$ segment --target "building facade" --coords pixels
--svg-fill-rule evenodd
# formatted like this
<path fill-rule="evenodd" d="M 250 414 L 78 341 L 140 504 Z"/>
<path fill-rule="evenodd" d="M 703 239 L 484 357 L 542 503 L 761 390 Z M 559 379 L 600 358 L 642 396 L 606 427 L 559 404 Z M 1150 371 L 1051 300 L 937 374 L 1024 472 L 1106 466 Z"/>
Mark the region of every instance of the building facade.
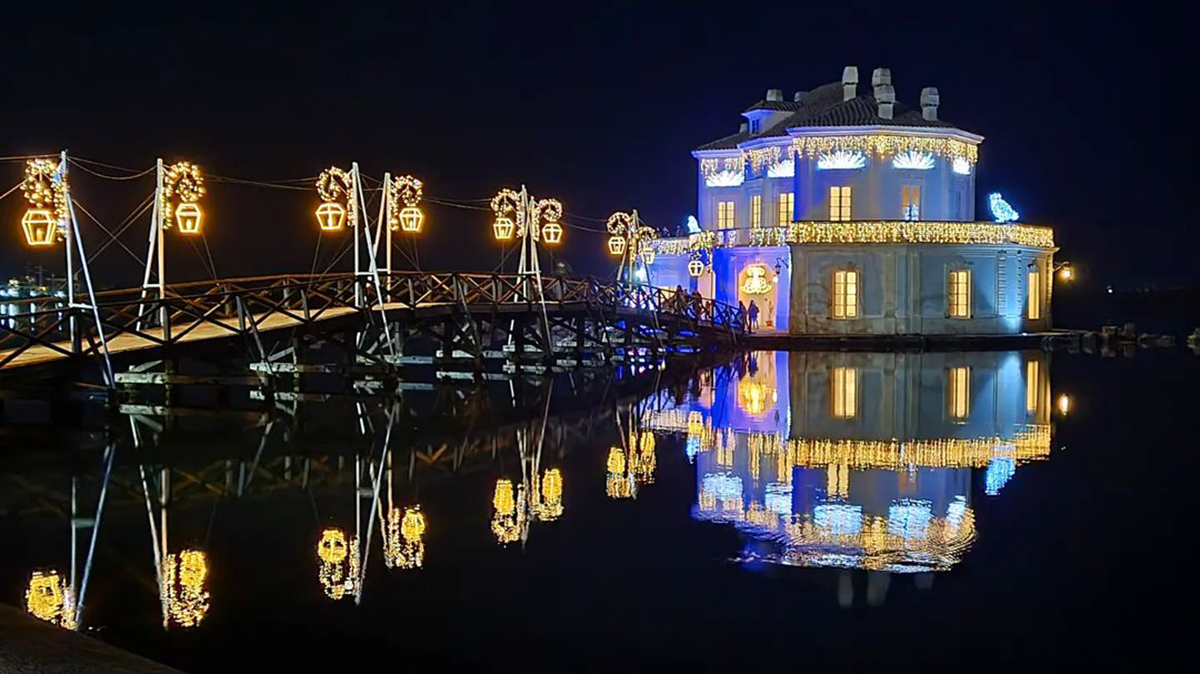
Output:
<path fill-rule="evenodd" d="M 897 103 L 889 69 L 875 69 L 870 94 L 859 95 L 857 68 L 846 67 L 841 80 L 785 99 L 778 88 L 741 114 L 746 118 L 739 132 L 697 147 L 697 229 L 684 236 L 660 239 L 652 244 L 656 254 L 647 270 L 649 282 L 664 288 L 682 287 L 721 301 L 758 306 L 760 330 L 806 334 L 1012 334 L 1050 329 L 1054 243 L 1052 230 L 1011 221 L 976 221 L 975 165 L 983 138 L 939 118 L 940 96 L 935 88 L 922 89 L 919 109 Z"/>

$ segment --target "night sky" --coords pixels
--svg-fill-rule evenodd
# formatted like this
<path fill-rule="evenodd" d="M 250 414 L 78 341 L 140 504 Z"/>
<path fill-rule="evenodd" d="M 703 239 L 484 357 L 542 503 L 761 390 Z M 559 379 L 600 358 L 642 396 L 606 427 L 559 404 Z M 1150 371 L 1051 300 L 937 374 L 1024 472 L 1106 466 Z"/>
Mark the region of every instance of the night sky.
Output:
<path fill-rule="evenodd" d="M 1186 22 L 1147 2 L 1113 15 L 1096 4 L 1090 14 L 1033 4 L 837 3 L 836 10 L 760 3 L 560 3 L 556 6 L 443 2 L 424 8 L 406 3 L 327 3 L 218 11 L 203 3 L 155 3 L 151 12 L 91 2 L 7 8 L 0 30 L 5 57 L 0 68 L 0 157 L 69 150 L 75 156 L 143 170 L 157 158 L 195 160 L 207 173 L 263 180 L 311 177 L 327 166 L 358 160 L 367 175 L 410 172 L 424 179 L 429 196 L 468 203 L 524 181 L 536 195 L 561 198 L 573 224 L 595 228 L 612 210 L 637 208 L 649 223 L 673 228 L 696 207 L 694 146 L 737 130 L 740 112 L 775 87 L 791 95 L 840 78 L 843 65 L 857 65 L 867 88 L 873 67 L 891 67 L 899 99 L 914 105 L 923 86 L 939 87 L 942 117 L 985 137 L 978 169 L 977 211 L 990 191 L 1002 191 L 1027 222 L 1055 225 L 1062 259 L 1075 260 L 1094 284 L 1195 283 L 1197 233 L 1189 207 L 1194 144 L 1183 117 L 1193 115 L 1194 69 L 1188 74 Z M 314 193 L 210 183 L 205 203 L 207 241 L 221 276 L 310 270 L 317 241 Z M 431 205 L 419 255 L 423 269 L 491 269 L 499 258 L 486 211 Z M 110 228 L 153 190 L 152 180 L 109 182 L 71 169 L 74 196 Z M 23 204 L 16 193 L 1 203 L 0 275 L 14 274 L 30 261 L 61 268 L 61 252 L 30 252 L 21 245 L 18 223 Z M 562 253 L 580 272 L 611 273 L 600 235 L 569 228 Z M 98 257 L 94 271 L 100 285 L 131 285 L 141 280 L 138 264 L 115 245 Z M 206 278 L 197 254 L 175 236 L 171 243 L 172 281 Z M 145 255 L 145 218 L 121 238 L 137 255 Z M 1 162 L 0 194 L 20 181 L 21 162 Z M 319 256 L 323 267 L 341 241 L 325 236 Z M 103 238 L 85 221 L 93 251 Z"/>

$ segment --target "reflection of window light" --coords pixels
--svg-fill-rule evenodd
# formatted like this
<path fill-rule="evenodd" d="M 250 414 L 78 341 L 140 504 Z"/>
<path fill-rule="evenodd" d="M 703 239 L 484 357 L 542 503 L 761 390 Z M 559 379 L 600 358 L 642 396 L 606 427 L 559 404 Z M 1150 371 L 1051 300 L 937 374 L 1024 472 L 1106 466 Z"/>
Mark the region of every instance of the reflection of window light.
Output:
<path fill-rule="evenodd" d="M 748 380 L 741 380 L 738 385 L 739 405 L 743 411 L 752 416 L 760 416 L 766 413 L 766 401 L 768 394 L 766 385 Z"/>
<path fill-rule="evenodd" d="M 701 489 L 702 493 L 721 501 L 734 500 L 742 500 L 743 486 L 740 476 L 725 474 L 707 474 L 702 478 Z"/>
<path fill-rule="evenodd" d="M 790 516 L 792 513 L 792 489 L 791 485 L 784 483 L 771 483 L 766 486 L 765 497 L 765 507 L 770 511 L 779 515 Z"/>
<path fill-rule="evenodd" d="M 893 503 L 889 508 L 888 521 L 888 530 L 889 534 L 908 539 L 923 539 L 932 516 L 932 504 L 928 501 L 903 499 Z"/>
<path fill-rule="evenodd" d="M 1009 457 L 995 457 L 989 461 L 985 475 L 985 494 L 989 496 L 996 496 L 1009 480 L 1015 472 L 1015 462 L 1013 458 Z"/>
<path fill-rule="evenodd" d="M 817 164 L 817 170 L 830 170 L 853 169 L 863 168 L 867 162 L 865 156 L 862 152 L 840 150 L 823 154 L 818 157 Z"/>
<path fill-rule="evenodd" d="M 705 183 L 707 187 L 733 187 L 740 186 L 744 181 L 744 172 L 730 169 L 712 173 L 705 178 Z"/>
<path fill-rule="evenodd" d="M 928 170 L 934 168 L 934 159 L 932 154 L 911 149 L 895 155 L 892 162 L 893 168 L 899 169 L 920 170 Z"/>
<path fill-rule="evenodd" d="M 841 419 L 849 419 L 856 416 L 857 406 L 857 372 L 854 368 L 842 367 L 834 367 L 831 375 L 832 399 L 832 413 L 834 418 Z"/>
<path fill-rule="evenodd" d="M 954 173 L 961 175 L 970 175 L 971 171 L 971 166 L 969 161 L 961 156 L 953 160 L 952 165 Z"/>
<path fill-rule="evenodd" d="M 958 420 L 964 420 L 969 416 L 970 408 L 970 367 L 954 367 L 949 369 L 947 382 L 948 390 L 948 411 L 951 418 Z"/>
<path fill-rule="evenodd" d="M 1040 363 L 1034 359 L 1027 362 L 1026 379 L 1026 412 L 1031 414 L 1036 412 L 1038 408 L 1040 381 Z"/>
<path fill-rule="evenodd" d="M 813 510 L 813 519 L 817 526 L 832 535 L 856 535 L 862 532 L 862 506 L 843 504 L 821 504 L 815 506 Z"/>
<path fill-rule="evenodd" d="M 792 159 L 788 159 L 769 166 L 767 172 L 768 178 L 790 178 L 795 176 L 795 161 Z"/>

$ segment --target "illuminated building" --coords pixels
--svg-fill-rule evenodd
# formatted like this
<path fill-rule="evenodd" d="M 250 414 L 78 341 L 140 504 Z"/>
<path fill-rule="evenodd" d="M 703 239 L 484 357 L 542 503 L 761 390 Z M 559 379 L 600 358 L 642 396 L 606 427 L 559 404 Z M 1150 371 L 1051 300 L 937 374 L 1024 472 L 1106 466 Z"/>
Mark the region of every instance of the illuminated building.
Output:
<path fill-rule="evenodd" d="M 754 373 L 732 378 L 713 377 L 682 404 L 646 415 L 645 427 L 687 436 L 686 449 L 695 462 L 698 498 L 692 514 L 700 520 L 733 525 L 746 534 L 778 546 L 774 561 L 795 565 L 852 567 L 901 572 L 944 570 L 959 562 L 977 537 L 973 499 L 998 495 L 1024 464 L 1050 457 L 1050 416 L 1056 404 L 1049 391 L 1047 355 L 1041 351 L 965 353 L 755 353 Z M 748 382 L 781 391 L 765 400 L 765 407 L 740 405 Z M 854 405 L 847 404 L 837 382 L 855 381 Z"/>
<path fill-rule="evenodd" d="M 987 202 L 991 217 L 976 220 L 976 167 L 983 138 L 939 117 L 940 96 L 936 88 L 921 89 L 919 107 L 898 102 L 889 69 L 874 69 L 870 88 L 860 93 L 857 68 L 847 67 L 841 79 L 785 100 L 781 90 L 771 88 L 763 99 L 741 113 L 745 120 L 738 132 L 696 148 L 699 232 L 655 240 L 648 282 L 669 290 L 678 286 L 730 304 L 758 305 L 760 330 L 805 334 L 1009 334 L 1049 330 L 1054 244 L 1052 229 L 1017 222 L 1018 212 L 994 193 Z"/>

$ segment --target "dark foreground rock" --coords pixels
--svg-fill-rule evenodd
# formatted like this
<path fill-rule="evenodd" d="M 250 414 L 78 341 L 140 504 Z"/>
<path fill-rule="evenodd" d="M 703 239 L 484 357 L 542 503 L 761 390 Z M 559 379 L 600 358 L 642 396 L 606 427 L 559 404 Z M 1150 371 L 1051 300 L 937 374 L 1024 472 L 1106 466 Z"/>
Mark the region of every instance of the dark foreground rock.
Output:
<path fill-rule="evenodd" d="M 180 674 L 178 670 L 173 669 L 119 649 L 92 638 L 43 623 L 8 605 L 0 604 L 0 674 L 73 674 L 77 673 L 132 674 Z"/>

